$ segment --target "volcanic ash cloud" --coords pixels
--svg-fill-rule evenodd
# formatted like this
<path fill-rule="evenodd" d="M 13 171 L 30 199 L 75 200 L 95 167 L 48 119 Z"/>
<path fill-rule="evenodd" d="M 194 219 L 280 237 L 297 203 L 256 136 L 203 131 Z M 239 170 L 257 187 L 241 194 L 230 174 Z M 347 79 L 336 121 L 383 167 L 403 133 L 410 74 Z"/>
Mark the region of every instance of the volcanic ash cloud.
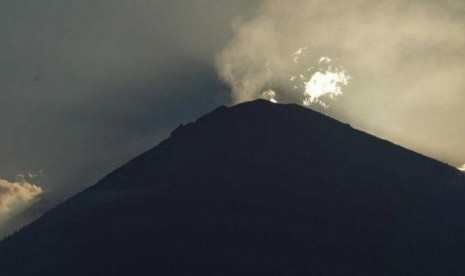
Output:
<path fill-rule="evenodd" d="M 348 92 L 349 80 L 353 78 L 351 90 L 350 101 L 354 101 L 361 105 L 376 91 L 390 91 L 382 96 L 382 102 L 396 101 L 398 106 L 404 103 L 397 98 L 405 96 L 437 100 L 438 86 L 445 99 L 464 88 L 462 79 L 465 66 L 464 50 L 465 42 L 465 20 L 457 15 L 465 11 L 465 2 L 456 0 L 448 1 L 410 1 L 394 0 L 390 1 L 358 0 L 351 1 L 339 0 L 328 1 L 320 0 L 265 0 L 256 15 L 248 20 L 237 21 L 234 25 L 235 35 L 217 56 L 216 61 L 218 72 L 222 80 L 231 87 L 233 101 L 237 103 L 263 97 L 263 93 L 270 89 L 276 92 L 276 97 L 306 105 L 322 103 L 322 92 L 331 98 L 341 94 L 343 88 Z M 294 83 L 288 84 L 291 76 L 308 85 L 296 90 Z M 380 108 L 371 104 L 363 107 L 375 113 Z M 332 63 L 332 70 L 321 70 L 321 65 L 328 65 Z M 454 74 L 455 70 L 463 74 Z"/>

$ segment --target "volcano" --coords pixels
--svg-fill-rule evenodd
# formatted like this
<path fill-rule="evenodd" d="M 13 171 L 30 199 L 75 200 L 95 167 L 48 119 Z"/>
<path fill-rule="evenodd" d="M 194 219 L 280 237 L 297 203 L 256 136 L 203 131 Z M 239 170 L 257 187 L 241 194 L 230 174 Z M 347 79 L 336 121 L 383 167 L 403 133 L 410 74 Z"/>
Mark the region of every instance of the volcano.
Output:
<path fill-rule="evenodd" d="M 194 122 L 176 128 L 167 140 L 104 177 L 101 181 L 48 212 L 36 221 L 0 242 L 0 275 L 68 276 L 73 275 L 365 275 L 464 275 L 465 235 L 465 180 L 462 173 L 447 165 L 386 141 L 354 129 L 349 125 L 297 105 L 282 105 L 260 100 L 229 107 L 222 106 Z"/>

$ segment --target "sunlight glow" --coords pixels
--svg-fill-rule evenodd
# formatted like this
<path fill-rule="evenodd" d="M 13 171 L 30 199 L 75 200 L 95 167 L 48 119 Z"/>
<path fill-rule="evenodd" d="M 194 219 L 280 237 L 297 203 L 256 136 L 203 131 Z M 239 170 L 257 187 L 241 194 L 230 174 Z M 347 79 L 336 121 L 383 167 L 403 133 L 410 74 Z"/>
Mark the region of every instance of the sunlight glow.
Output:
<path fill-rule="evenodd" d="M 305 98 L 303 104 L 307 106 L 313 103 L 318 103 L 325 107 L 328 107 L 328 104 L 324 102 L 321 98 L 325 96 L 332 100 L 337 96 L 342 95 L 342 86 L 347 86 L 351 77 L 344 71 L 337 71 L 339 70 L 332 71 L 328 70 L 324 72 L 317 72 L 313 74 L 310 80 L 305 83 L 305 90 L 304 94 Z"/>
<path fill-rule="evenodd" d="M 303 47 L 296 50 L 293 54 L 293 60 L 296 64 L 305 66 L 306 67 L 297 66 L 299 71 L 295 74 L 290 76 L 289 80 L 292 84 L 292 88 L 302 93 L 304 97 L 302 101 L 302 105 L 309 106 L 315 104 L 328 108 L 331 101 L 335 100 L 337 96 L 343 95 L 343 87 L 347 86 L 352 78 L 344 68 L 336 63 L 336 60 L 325 55 L 318 58 L 315 66 L 308 67 L 308 64 L 315 63 L 315 57 L 311 57 L 310 53 L 308 53 L 308 47 Z"/>
<path fill-rule="evenodd" d="M 26 182 L 24 175 L 18 175 L 16 182 L 10 182 L 4 179 L 0 179 L 0 224 L 9 217 L 12 213 L 16 213 L 20 211 L 32 203 L 40 196 L 43 192 L 42 188 L 33 184 Z"/>
<path fill-rule="evenodd" d="M 278 101 L 276 99 L 276 92 L 270 89 L 268 90 L 263 92 L 260 96 L 261 99 L 264 99 L 269 101 L 273 103 L 278 103 Z"/>

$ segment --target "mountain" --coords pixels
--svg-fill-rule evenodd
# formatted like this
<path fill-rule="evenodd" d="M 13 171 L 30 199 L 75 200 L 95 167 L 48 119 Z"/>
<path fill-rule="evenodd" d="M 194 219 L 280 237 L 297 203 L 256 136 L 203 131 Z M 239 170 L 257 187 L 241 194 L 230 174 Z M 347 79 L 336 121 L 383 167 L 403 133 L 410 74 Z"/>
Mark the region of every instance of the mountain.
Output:
<path fill-rule="evenodd" d="M 223 106 L 187 125 L 178 127 L 167 140 L 111 173 L 93 186 L 48 212 L 41 218 L 0 243 L 0 275 L 66 276 L 73 275 L 360 275 L 464 275 L 465 235 L 465 180 L 463 175 L 452 167 L 357 130 L 326 116 L 296 105 L 282 105 L 260 100 L 228 108 Z"/>

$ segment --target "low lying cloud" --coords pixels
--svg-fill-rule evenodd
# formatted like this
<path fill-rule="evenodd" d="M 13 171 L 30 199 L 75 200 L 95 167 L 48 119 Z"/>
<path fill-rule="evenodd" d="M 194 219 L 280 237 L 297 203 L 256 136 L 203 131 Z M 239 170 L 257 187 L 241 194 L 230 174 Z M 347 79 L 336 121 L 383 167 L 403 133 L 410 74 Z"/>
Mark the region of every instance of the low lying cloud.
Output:
<path fill-rule="evenodd" d="M 0 226 L 4 221 L 28 207 L 32 203 L 38 199 L 43 192 L 42 188 L 33 184 L 27 182 L 23 179 L 19 179 L 15 182 L 10 182 L 6 180 L 0 179 Z"/>

